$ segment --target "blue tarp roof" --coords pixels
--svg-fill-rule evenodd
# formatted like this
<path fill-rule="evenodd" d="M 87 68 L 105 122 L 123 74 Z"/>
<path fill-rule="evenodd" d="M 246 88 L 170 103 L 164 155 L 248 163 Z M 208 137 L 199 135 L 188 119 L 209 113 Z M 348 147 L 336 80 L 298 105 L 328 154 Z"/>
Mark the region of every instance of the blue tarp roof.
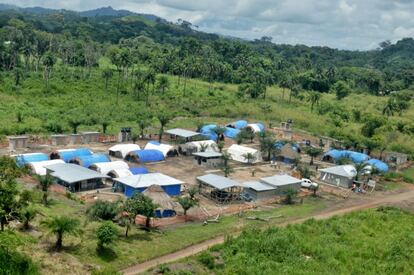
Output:
<path fill-rule="evenodd" d="M 231 127 L 226 127 L 226 131 L 224 132 L 224 136 L 228 138 L 235 139 L 236 137 L 240 132 L 240 130 L 239 129 L 229 128 Z"/>
<path fill-rule="evenodd" d="M 86 148 L 79 148 L 72 151 L 63 151 L 59 152 L 59 154 L 60 158 L 66 162 L 68 162 L 77 157 L 84 156 L 89 156 L 93 154 L 91 150 Z"/>
<path fill-rule="evenodd" d="M 152 140 L 148 142 L 148 143 L 156 145 L 159 145 L 157 146 L 161 145 L 158 141 L 154 141 Z"/>
<path fill-rule="evenodd" d="M 214 131 L 214 129 L 218 127 L 217 125 L 213 124 L 208 124 L 210 125 L 205 125 L 200 129 L 200 133 L 206 136 L 211 140 L 217 140 L 217 135 Z"/>
<path fill-rule="evenodd" d="M 371 159 L 366 162 L 371 165 L 381 172 L 381 173 L 385 173 L 389 171 L 389 168 L 387 164 L 377 159 Z"/>
<path fill-rule="evenodd" d="M 79 156 L 75 158 L 81 162 L 79 164 L 86 168 L 89 168 L 92 164 L 106 162 L 110 162 L 110 160 L 106 155 L 100 154 L 92 154 L 94 155 L 89 155 Z"/>
<path fill-rule="evenodd" d="M 342 158 L 347 158 L 351 159 L 354 163 L 361 163 L 366 161 L 369 160 L 369 156 L 365 154 L 357 152 L 346 150 L 338 150 L 334 149 L 329 151 L 323 156 L 329 156 L 335 160 L 338 160 Z"/>
<path fill-rule="evenodd" d="M 285 141 L 278 141 L 272 146 L 276 149 L 277 149 L 281 150 L 282 148 L 286 143 Z M 293 150 L 297 152 L 301 151 L 300 150 L 300 148 L 298 144 L 294 143 L 295 144 L 291 144 Z"/>
<path fill-rule="evenodd" d="M 34 153 L 30 154 L 22 154 L 15 157 L 17 166 L 21 167 L 31 162 L 36 162 L 49 160 L 49 158 L 47 154 L 41 153 Z"/>
<path fill-rule="evenodd" d="M 248 122 L 244 120 L 238 120 L 240 121 L 236 121 L 228 125 L 231 125 L 235 127 L 235 129 L 241 129 L 245 128 L 248 124 Z"/>
<path fill-rule="evenodd" d="M 157 150 L 149 149 L 151 150 L 137 150 L 130 153 L 131 154 L 133 154 L 137 156 L 140 162 L 157 162 L 162 161 L 165 159 L 163 154 L 161 151 Z"/>
<path fill-rule="evenodd" d="M 149 172 L 147 168 L 143 167 L 133 167 L 129 168 L 129 169 L 133 175 L 144 174 L 148 174 Z"/>

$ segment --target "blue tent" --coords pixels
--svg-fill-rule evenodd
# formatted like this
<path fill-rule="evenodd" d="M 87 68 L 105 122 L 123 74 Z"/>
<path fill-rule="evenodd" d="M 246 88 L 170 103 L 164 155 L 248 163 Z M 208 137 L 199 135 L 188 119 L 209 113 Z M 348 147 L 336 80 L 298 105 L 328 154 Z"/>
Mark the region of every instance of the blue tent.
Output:
<path fill-rule="evenodd" d="M 207 137 L 211 140 L 217 140 L 217 135 L 214 131 L 215 128 L 217 128 L 217 125 L 213 124 L 208 124 L 210 125 L 205 125 L 200 129 L 200 133 Z"/>
<path fill-rule="evenodd" d="M 154 150 L 150 149 L 151 150 L 139 150 L 133 151 L 128 154 L 126 158 L 129 161 L 135 161 L 144 163 L 149 162 L 157 162 L 165 160 L 164 156 L 162 152 L 158 150 Z"/>
<path fill-rule="evenodd" d="M 256 123 L 256 124 L 260 129 L 261 132 L 264 132 L 265 130 L 265 126 L 261 123 Z"/>
<path fill-rule="evenodd" d="M 245 128 L 248 124 L 248 122 L 244 120 L 238 120 L 240 121 L 236 121 L 231 123 L 226 126 L 228 127 L 238 129 L 240 130 L 241 129 Z"/>
<path fill-rule="evenodd" d="M 90 156 L 93 154 L 92 151 L 86 148 L 79 148 L 77 149 L 68 151 L 64 151 L 58 152 L 58 154 L 59 158 L 66 162 L 69 162 L 75 158 L 82 156 Z M 57 154 L 56 153 L 52 153 L 51 158 L 53 158 L 51 159 L 56 158 L 52 156 Z"/>
<path fill-rule="evenodd" d="M 339 150 L 333 149 L 324 154 L 324 159 L 326 159 L 328 157 L 332 158 L 335 162 L 336 161 L 342 158 L 346 158 L 350 159 L 355 163 L 361 163 L 366 161 L 369 160 L 369 156 L 365 154 L 357 152 L 346 150 Z"/>
<path fill-rule="evenodd" d="M 162 145 L 157 141 L 152 141 L 154 140 L 148 142 L 148 143 L 159 146 L 160 145 Z"/>
<path fill-rule="evenodd" d="M 110 160 L 106 155 L 100 154 L 94 154 L 92 155 L 87 155 L 79 156 L 72 160 L 70 161 L 72 162 L 82 166 L 86 168 L 89 168 L 92 164 L 106 162 L 110 162 Z"/>
<path fill-rule="evenodd" d="M 240 132 L 240 130 L 239 129 L 229 128 L 231 127 L 226 127 L 226 131 L 224 132 L 224 136 L 228 138 L 235 139 L 236 137 Z"/>
<path fill-rule="evenodd" d="M 389 171 L 389 168 L 387 164 L 377 159 L 371 159 L 366 162 L 367 163 L 374 167 L 382 173 L 385 173 Z"/>
<path fill-rule="evenodd" d="M 149 172 L 147 168 L 143 167 L 133 167 L 129 168 L 129 169 L 133 175 L 144 174 L 148 174 Z"/>
<path fill-rule="evenodd" d="M 41 153 L 33 153 L 31 154 L 23 154 L 16 156 L 15 160 L 18 167 L 22 167 L 27 164 L 31 162 L 36 162 L 49 160 L 49 158 L 47 154 Z"/>

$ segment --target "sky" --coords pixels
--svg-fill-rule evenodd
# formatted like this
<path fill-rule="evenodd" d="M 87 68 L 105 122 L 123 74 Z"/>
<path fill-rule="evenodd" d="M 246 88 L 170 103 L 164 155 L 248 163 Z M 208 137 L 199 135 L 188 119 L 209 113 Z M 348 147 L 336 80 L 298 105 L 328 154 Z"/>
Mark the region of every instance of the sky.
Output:
<path fill-rule="evenodd" d="M 38 6 L 50 8 L 59 8 L 81 11 L 106 6 L 111 6 L 116 9 L 125 9 L 139 13 L 146 13 L 153 14 L 174 22 L 179 18 L 189 21 L 198 26 L 199 30 L 248 39 L 255 39 L 265 36 L 271 36 L 276 44 L 303 44 L 311 46 L 325 46 L 342 49 L 365 50 L 377 48 L 379 43 L 386 40 L 396 41 L 402 38 L 414 36 L 414 0 L 11 0 L 0 0 L 0 3 L 6 3 L 26 7 Z"/>

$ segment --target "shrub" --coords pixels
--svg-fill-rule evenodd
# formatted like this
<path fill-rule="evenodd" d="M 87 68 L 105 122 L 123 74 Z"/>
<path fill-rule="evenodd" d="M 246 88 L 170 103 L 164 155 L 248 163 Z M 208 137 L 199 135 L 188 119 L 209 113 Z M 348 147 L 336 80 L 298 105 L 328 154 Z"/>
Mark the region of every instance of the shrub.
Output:
<path fill-rule="evenodd" d="M 110 221 L 106 221 L 99 226 L 96 232 L 96 235 L 98 239 L 98 249 L 102 249 L 105 245 L 109 245 L 110 244 L 116 239 L 119 232 L 117 227 Z"/>
<path fill-rule="evenodd" d="M 88 208 L 86 212 L 88 216 L 92 219 L 97 220 L 112 220 L 116 217 L 119 212 L 119 202 L 113 202 L 103 201 L 97 200 L 93 205 Z"/>
<path fill-rule="evenodd" d="M 212 269 L 215 267 L 215 260 L 213 256 L 208 252 L 202 252 L 198 257 L 198 261 L 207 267 L 207 268 Z"/>
<path fill-rule="evenodd" d="M 0 274 L 39 274 L 37 266 L 33 263 L 31 259 L 25 255 L 20 253 L 9 247 L 0 244 L 0 264 L 1 262 Z"/>

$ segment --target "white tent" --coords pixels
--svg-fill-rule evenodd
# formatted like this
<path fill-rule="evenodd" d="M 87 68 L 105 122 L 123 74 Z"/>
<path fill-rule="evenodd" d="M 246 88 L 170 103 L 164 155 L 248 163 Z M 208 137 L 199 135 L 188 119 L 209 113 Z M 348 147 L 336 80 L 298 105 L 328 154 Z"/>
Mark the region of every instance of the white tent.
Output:
<path fill-rule="evenodd" d="M 248 161 L 245 157 L 246 154 L 250 153 L 254 156 L 254 160 L 250 160 L 252 164 L 253 163 L 261 162 L 262 160 L 261 152 L 258 150 L 251 148 L 234 144 L 226 151 L 231 155 L 232 160 L 244 163 L 248 163 Z"/>
<path fill-rule="evenodd" d="M 148 142 L 145 147 L 144 149 L 147 150 L 158 150 L 162 152 L 165 158 L 166 156 L 167 158 L 168 153 L 172 151 L 173 151 L 174 147 L 170 145 L 166 144 L 157 144 L 150 142 Z"/>
<path fill-rule="evenodd" d="M 113 169 L 106 174 L 113 178 L 121 178 L 126 177 L 133 176 L 133 173 L 127 168 L 116 168 L 118 169 Z"/>
<path fill-rule="evenodd" d="M 43 176 L 47 174 L 47 171 L 45 167 L 49 165 L 61 163 L 65 163 L 64 161 L 60 159 L 55 159 L 57 160 L 49 160 L 45 161 L 33 162 L 28 163 L 29 168 L 32 174 Z"/>
<path fill-rule="evenodd" d="M 111 171 L 117 169 L 129 169 L 129 165 L 126 162 L 122 161 L 115 161 L 111 162 L 105 162 L 92 164 L 90 167 L 90 169 L 94 170 L 102 174 L 106 175 Z"/>
<path fill-rule="evenodd" d="M 215 142 L 211 140 L 206 140 L 202 141 L 195 141 L 186 143 L 186 148 L 193 152 L 201 152 L 202 148 L 202 146 L 206 146 L 205 151 L 206 152 L 217 152 L 219 151 L 216 142 Z"/>
<path fill-rule="evenodd" d="M 258 124 L 249 124 L 245 127 L 249 130 L 254 133 L 258 133 L 262 132 L 262 130 Z"/>
<path fill-rule="evenodd" d="M 118 144 L 116 145 L 115 145 L 110 148 L 109 149 L 109 155 L 112 156 L 120 158 L 125 158 L 127 154 L 133 151 L 141 149 L 139 145 L 135 144 Z"/>

